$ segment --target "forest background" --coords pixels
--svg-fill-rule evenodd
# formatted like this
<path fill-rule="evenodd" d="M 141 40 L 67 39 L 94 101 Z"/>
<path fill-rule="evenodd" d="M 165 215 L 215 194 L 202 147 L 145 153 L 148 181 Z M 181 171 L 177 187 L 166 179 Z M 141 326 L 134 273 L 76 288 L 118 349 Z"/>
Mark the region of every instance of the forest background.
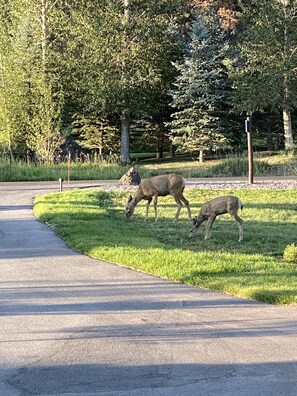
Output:
<path fill-rule="evenodd" d="M 255 148 L 261 150 L 295 150 L 293 130 L 296 126 L 297 80 L 297 0 L 96 0 L 0 0 L 0 155 L 11 162 L 16 159 L 49 164 L 63 160 L 69 151 L 83 161 L 94 158 L 124 164 L 131 162 L 131 152 L 154 151 L 157 157 L 162 157 L 165 150 L 189 154 L 198 158 L 202 162 L 206 154 L 238 153 L 247 149 L 243 122 L 247 116 L 252 116 Z"/>

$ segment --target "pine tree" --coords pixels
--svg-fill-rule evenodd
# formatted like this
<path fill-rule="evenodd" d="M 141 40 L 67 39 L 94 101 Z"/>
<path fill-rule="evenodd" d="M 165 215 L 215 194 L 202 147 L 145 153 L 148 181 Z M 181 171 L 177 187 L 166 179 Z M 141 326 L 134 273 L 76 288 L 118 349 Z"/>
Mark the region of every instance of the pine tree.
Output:
<path fill-rule="evenodd" d="M 98 151 L 99 159 L 103 159 L 104 155 L 108 156 L 112 154 L 114 155 L 118 152 L 119 146 L 119 135 L 117 129 L 108 122 L 107 120 L 94 117 L 86 117 L 78 117 L 74 120 L 73 124 L 73 133 L 77 133 L 79 136 L 79 143 L 84 147 Z"/>
<path fill-rule="evenodd" d="M 200 152 L 200 161 L 203 161 L 203 155 L 206 150 L 216 150 L 227 146 L 227 140 L 222 131 L 222 120 L 225 116 L 223 112 L 228 88 L 228 80 L 224 63 L 226 59 L 228 48 L 226 44 L 225 35 L 219 25 L 217 18 L 213 12 L 204 13 L 200 12 L 193 22 L 190 34 L 191 39 L 182 64 L 175 64 L 179 73 L 175 85 L 175 89 L 171 92 L 173 100 L 172 104 L 177 110 L 173 115 L 172 128 L 173 142 L 181 152 Z"/>

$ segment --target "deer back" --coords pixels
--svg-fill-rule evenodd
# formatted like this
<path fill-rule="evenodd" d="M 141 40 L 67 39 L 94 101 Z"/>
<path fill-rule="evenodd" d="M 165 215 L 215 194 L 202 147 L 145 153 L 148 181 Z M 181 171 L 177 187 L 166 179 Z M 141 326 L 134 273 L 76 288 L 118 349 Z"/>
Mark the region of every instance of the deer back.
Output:
<path fill-rule="evenodd" d="M 223 196 L 217 197 L 203 204 L 201 211 L 202 214 L 208 217 L 214 214 L 217 215 L 233 212 L 237 210 L 240 206 L 241 203 L 237 197 L 229 195 L 230 196 Z"/>
<path fill-rule="evenodd" d="M 184 190 L 185 184 L 184 179 L 180 176 L 173 174 L 167 175 L 162 175 L 142 180 L 141 185 L 142 190 L 144 195 L 149 196 L 158 195 L 160 196 L 173 195 Z"/>

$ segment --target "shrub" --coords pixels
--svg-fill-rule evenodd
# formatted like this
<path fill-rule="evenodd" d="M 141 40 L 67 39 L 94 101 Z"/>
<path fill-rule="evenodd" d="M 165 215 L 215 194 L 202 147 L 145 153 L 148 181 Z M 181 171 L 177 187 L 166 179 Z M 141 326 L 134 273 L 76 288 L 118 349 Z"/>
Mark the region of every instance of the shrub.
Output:
<path fill-rule="evenodd" d="M 283 255 L 283 257 L 286 262 L 290 262 L 297 263 L 297 244 L 296 246 L 293 242 L 292 244 L 286 246 Z"/>

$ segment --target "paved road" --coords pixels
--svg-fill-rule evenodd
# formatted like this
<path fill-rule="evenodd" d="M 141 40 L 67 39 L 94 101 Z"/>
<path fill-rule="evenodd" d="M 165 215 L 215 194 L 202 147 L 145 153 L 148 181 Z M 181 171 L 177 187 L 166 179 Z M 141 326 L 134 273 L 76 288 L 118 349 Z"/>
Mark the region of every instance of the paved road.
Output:
<path fill-rule="evenodd" d="M 87 396 L 106 395 L 214 396 L 297 395 L 297 307 L 280 307 L 257 303 L 164 280 L 83 256 L 71 250 L 46 226 L 35 220 L 32 211 L 33 197 L 58 188 L 54 183 L 0 183 L 0 277 L 1 281 L 0 308 L 0 396 L 33 395 Z M 75 183 L 76 187 L 89 184 Z"/>

